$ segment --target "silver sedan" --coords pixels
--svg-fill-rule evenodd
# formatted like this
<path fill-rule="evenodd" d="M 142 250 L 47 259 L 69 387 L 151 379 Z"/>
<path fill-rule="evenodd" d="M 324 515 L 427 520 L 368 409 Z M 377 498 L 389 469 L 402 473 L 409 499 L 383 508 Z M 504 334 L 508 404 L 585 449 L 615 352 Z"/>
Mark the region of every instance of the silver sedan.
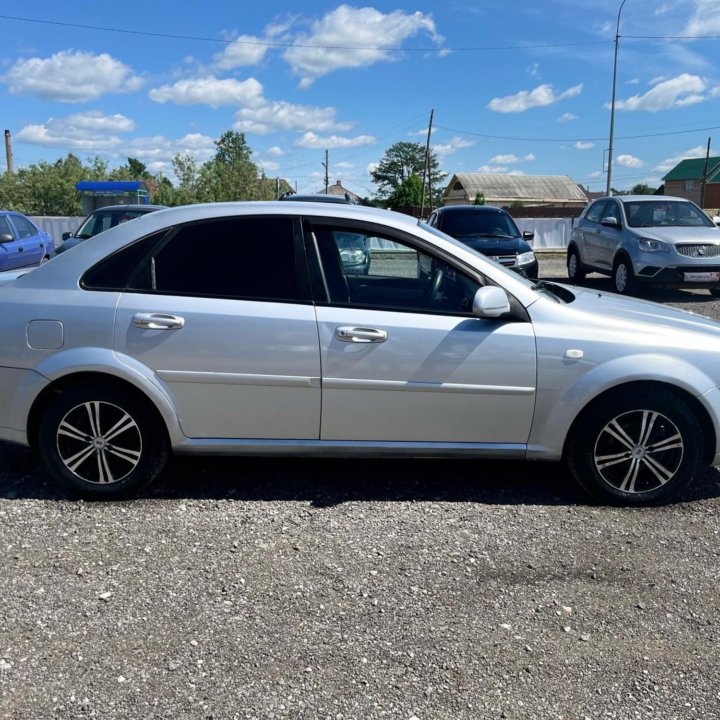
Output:
<path fill-rule="evenodd" d="M 702 465 L 720 463 L 720 324 L 650 303 L 553 284 L 530 282 L 445 235 L 404 215 L 353 206 L 281 202 L 203 205 L 162 210 L 110 230 L 31 272 L 9 274 L 0 285 L 0 439 L 36 447 L 52 477 L 88 497 L 112 497 L 134 492 L 160 474 L 170 453 L 350 456 L 409 456 L 565 460 L 579 483 L 601 500 L 635 505 L 668 501 L 688 485 Z M 349 234 L 361 238 L 370 259 L 360 274 L 343 259 L 342 244 Z"/>

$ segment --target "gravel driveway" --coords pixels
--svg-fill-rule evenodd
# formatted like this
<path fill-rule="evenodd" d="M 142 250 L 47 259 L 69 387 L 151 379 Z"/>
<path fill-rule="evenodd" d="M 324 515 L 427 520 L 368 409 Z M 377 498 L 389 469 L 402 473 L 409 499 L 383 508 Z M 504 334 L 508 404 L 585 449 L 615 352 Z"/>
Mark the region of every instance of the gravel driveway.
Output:
<path fill-rule="evenodd" d="M 0 443 L 0 718 L 296 718 L 363 719 L 606 718 L 720 718 L 720 601 L 718 597 L 720 474 L 708 469 L 681 503 L 661 509 L 637 510 L 592 506 L 575 488 L 560 465 L 455 461 L 175 460 L 163 481 L 133 502 L 86 503 L 57 492 L 26 450 Z M 657 291 L 647 296 L 720 319 L 720 305 L 705 292 Z M 562 256 L 540 256 L 542 277 L 564 278 Z M 590 275 L 587 285 L 608 290 L 610 281 Z"/>

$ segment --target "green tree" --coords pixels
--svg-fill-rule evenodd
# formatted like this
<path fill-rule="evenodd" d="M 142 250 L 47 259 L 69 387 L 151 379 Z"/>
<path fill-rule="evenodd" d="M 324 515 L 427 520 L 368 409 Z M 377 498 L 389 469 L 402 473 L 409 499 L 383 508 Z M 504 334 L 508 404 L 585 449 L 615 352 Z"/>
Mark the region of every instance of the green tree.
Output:
<path fill-rule="evenodd" d="M 651 188 L 645 183 L 639 183 L 634 185 L 631 190 L 631 194 L 648 194 L 646 195 L 654 194 L 657 188 Z"/>
<path fill-rule="evenodd" d="M 425 148 L 421 143 L 399 142 L 394 144 L 387 149 L 377 167 L 371 174 L 373 181 L 378 187 L 377 197 L 388 203 L 391 196 L 413 175 L 422 180 L 425 164 Z M 442 190 L 441 185 L 447 174 L 439 171 L 439 161 L 435 153 L 431 150 L 430 154 L 429 165 L 434 205 L 438 204 Z"/>
<path fill-rule="evenodd" d="M 422 198 L 422 183 L 420 178 L 416 175 L 411 175 L 406 179 L 388 199 L 388 207 L 403 208 L 420 207 Z"/>
<path fill-rule="evenodd" d="M 477 191 L 475 197 L 473 205 L 484 205 L 486 204 L 486 200 L 483 192 Z"/>

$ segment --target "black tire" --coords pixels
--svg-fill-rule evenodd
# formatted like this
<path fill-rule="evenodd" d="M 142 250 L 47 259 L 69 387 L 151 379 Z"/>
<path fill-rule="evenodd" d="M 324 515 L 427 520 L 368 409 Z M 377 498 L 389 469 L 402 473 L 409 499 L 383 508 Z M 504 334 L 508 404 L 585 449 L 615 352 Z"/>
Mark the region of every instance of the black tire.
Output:
<path fill-rule="evenodd" d="M 586 271 L 581 262 L 578 250 L 574 247 L 569 247 L 567 255 L 567 267 L 568 277 L 574 282 L 582 282 L 586 276 Z"/>
<path fill-rule="evenodd" d="M 39 453 L 46 468 L 53 478 L 82 496 L 89 498 L 114 498 L 128 495 L 149 483 L 160 474 L 168 458 L 168 443 L 166 434 L 158 426 L 158 418 L 148 402 L 132 393 L 100 384 L 91 384 L 58 393 L 51 398 L 40 419 L 38 435 Z"/>
<path fill-rule="evenodd" d="M 658 388 L 614 394 L 595 403 L 575 424 L 566 449 L 566 462 L 575 479 L 590 495 L 602 501 L 622 505 L 654 505 L 671 501 L 691 483 L 701 466 L 702 448 L 702 433 L 697 417 L 681 398 L 668 390 Z"/>
<path fill-rule="evenodd" d="M 633 294 L 636 289 L 636 285 L 634 271 L 631 263 L 627 257 L 623 255 L 617 258 L 614 263 L 612 276 L 614 291 L 619 294 L 628 295 Z"/>
<path fill-rule="evenodd" d="M 710 288 L 709 291 L 712 297 L 716 298 L 720 298 L 720 287 L 716 287 L 714 288 Z"/>

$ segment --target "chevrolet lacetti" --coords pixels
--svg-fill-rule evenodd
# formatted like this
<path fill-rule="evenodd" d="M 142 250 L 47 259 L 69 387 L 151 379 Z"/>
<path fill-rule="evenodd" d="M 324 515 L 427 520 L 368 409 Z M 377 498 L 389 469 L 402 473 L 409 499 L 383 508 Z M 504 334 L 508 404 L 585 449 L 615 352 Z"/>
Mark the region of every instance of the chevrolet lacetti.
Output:
<path fill-rule="evenodd" d="M 5 273 L 0 292 L 0 439 L 35 447 L 52 477 L 86 496 L 111 497 L 134 492 L 160 474 L 169 454 L 451 457 L 565 461 L 580 485 L 603 501 L 637 504 L 665 502 L 685 488 L 703 465 L 720 464 L 720 324 L 652 303 L 522 278 L 459 242 L 407 216 L 363 207 L 287 202 L 185 206 L 156 212 L 108 231 L 30 272 Z M 341 252 L 349 234 L 368 250 L 369 262 L 360 272 Z"/>

